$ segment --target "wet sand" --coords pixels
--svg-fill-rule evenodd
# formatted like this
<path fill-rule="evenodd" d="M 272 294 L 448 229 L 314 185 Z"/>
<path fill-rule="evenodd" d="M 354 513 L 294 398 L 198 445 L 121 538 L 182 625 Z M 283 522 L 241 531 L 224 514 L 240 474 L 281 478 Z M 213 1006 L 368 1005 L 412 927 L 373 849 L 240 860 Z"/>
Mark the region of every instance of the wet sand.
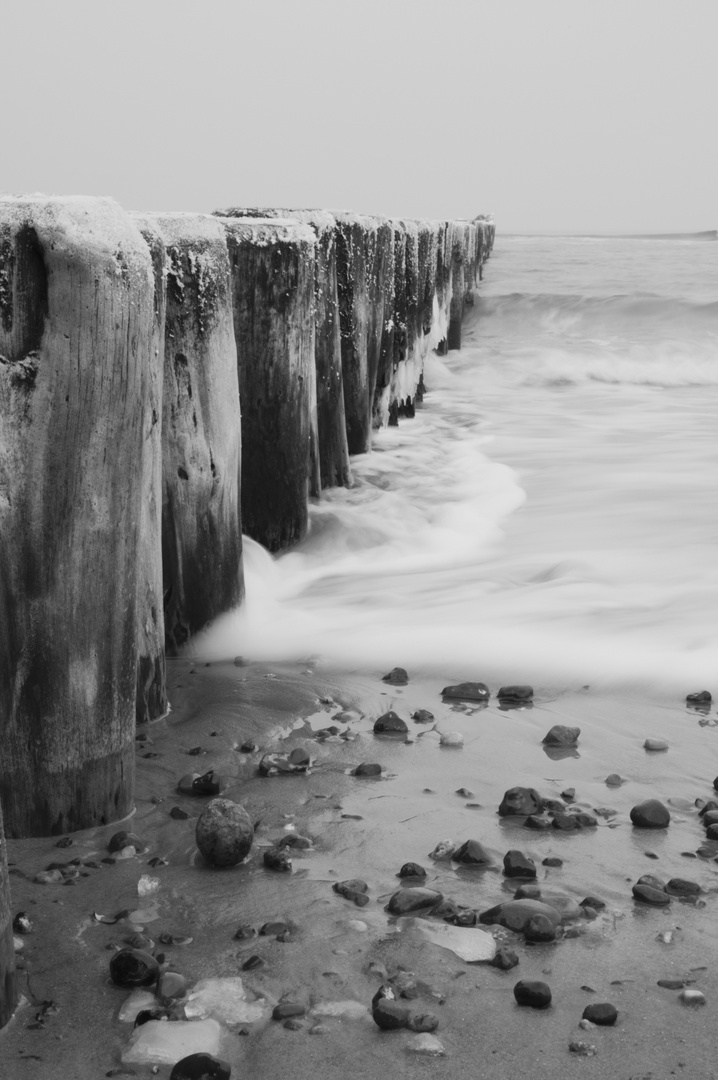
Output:
<path fill-rule="evenodd" d="M 682 695 L 655 697 L 633 692 L 535 686 L 534 707 L 503 711 L 494 696 L 499 686 L 480 670 L 413 673 L 404 689 L 382 684 L 383 671 L 333 671 L 321 663 L 236 665 L 184 660 L 169 661 L 170 716 L 138 733 L 136 814 L 125 824 L 149 845 L 145 854 L 82 871 L 72 886 L 39 885 L 31 878 L 52 861 L 99 861 L 118 825 L 74 835 L 72 847 L 58 849 L 55 838 L 8 843 L 14 911 L 27 910 L 36 928 L 24 941 L 21 989 L 28 1001 L 0 1037 L 0 1075 L 9 1080 L 91 1079 L 117 1069 L 132 1026 L 116 1020 L 127 993 L 108 982 L 109 951 L 140 924 L 155 941 L 161 933 L 192 936 L 192 943 L 163 950 L 190 985 L 200 979 L 240 974 L 249 993 L 273 1005 L 284 995 L 311 1008 L 333 1001 L 369 1002 L 383 980 L 403 969 L 413 972 L 422 988 L 411 1009 L 436 1013 L 445 1056 L 436 1059 L 409 1053 L 410 1032 L 380 1032 L 367 1013 L 354 1019 L 304 1017 L 297 1032 L 268 1019 L 227 1034 L 220 1050 L 238 1076 L 300 1080 L 351 1073 L 356 1079 L 391 1075 L 511 1078 L 572 1078 L 583 1073 L 602 1080 L 660 1080 L 676 1075 L 705 1080 L 718 1076 L 713 1047 L 718 995 L 718 863 L 695 855 L 705 836 L 694 800 L 710 798 L 718 764 L 715 706 L 706 715 L 685 707 Z M 519 954 L 519 966 L 508 972 L 462 961 L 452 952 L 397 931 L 383 908 L 398 885 L 397 870 L 406 861 L 420 862 L 428 872 L 426 885 L 480 911 L 512 896 L 518 884 L 502 876 L 502 855 L 516 847 L 536 860 L 539 886 L 580 899 L 591 893 L 607 903 L 595 921 L 579 921 L 580 935 L 533 947 L 509 931 L 489 927 Z M 243 803 L 258 826 L 247 864 L 222 871 L 204 865 L 193 842 L 196 819 L 206 801 L 177 794 L 176 783 L 183 774 L 213 768 L 223 776 L 222 795 Z M 534 787 L 550 798 L 573 786 L 580 808 L 616 810 L 590 831 L 535 833 L 496 813 L 504 790 L 517 785 Z M 630 886 L 644 873 L 695 880 L 704 890 L 699 903 L 653 908 L 633 901 Z M 468 870 L 427 858 L 440 839 L 479 839 L 496 859 L 486 870 Z M 256 771 L 262 751 L 308 747 L 314 763 L 306 775 L 260 778 Z M 293 850 L 291 875 L 265 870 L 261 853 L 292 828 L 314 842 L 308 851 Z M 470 678 L 487 680 L 493 695 L 487 708 L 441 701 L 442 686 Z M 628 815 L 632 806 L 652 796 L 669 804 L 673 821 L 667 830 L 635 830 Z M 512 990 L 519 978 L 546 980 L 554 993 L 551 1008 L 540 1012 L 516 1006 Z M 582 727 L 577 752 L 549 757 L 540 740 L 555 722 Z M 586 1004 L 609 1000 L 620 1010 L 616 1027 L 582 1032 L 577 1025 Z M 391 707 L 409 722 L 411 742 L 373 736 L 373 720 Z M 290 940 L 233 938 L 240 923 L 258 928 L 272 918 L 291 924 Z M 331 891 L 333 882 L 357 877 L 368 881 L 370 903 L 360 909 Z M 657 979 L 683 979 L 706 995 L 707 1005 L 689 1008 Z M 349 774 L 362 761 L 382 764 L 382 778 L 362 780 Z M 138 900 L 137 882 L 144 873 L 160 880 L 158 892 Z M 123 909 L 142 912 L 110 926 L 93 920 L 92 912 L 113 915 Z M 567 1049 L 572 1038 L 595 1044 L 596 1056 L 580 1058 Z M 438 732 L 462 732 L 464 749 L 440 748 Z M 437 732 L 408 719 L 418 707 L 435 713 Z M 642 746 L 647 736 L 668 740 L 668 752 L 650 754 Z M 607 788 L 605 778 L 616 771 L 626 780 L 620 788 Z M 333 724 L 341 734 L 321 740 L 314 733 Z M 151 1066 L 131 1065 L 126 1073 L 150 1077 Z M 56 1003 L 42 1021 L 35 1020 L 43 1000 Z M 254 954 L 264 965 L 244 972 L 241 965 Z M 261 748 L 250 755 L 236 749 L 249 739 Z M 549 854 L 563 859 L 561 868 L 540 865 Z M 175 805 L 191 814 L 185 821 L 169 817 Z M 168 865 L 147 865 L 157 855 Z"/>

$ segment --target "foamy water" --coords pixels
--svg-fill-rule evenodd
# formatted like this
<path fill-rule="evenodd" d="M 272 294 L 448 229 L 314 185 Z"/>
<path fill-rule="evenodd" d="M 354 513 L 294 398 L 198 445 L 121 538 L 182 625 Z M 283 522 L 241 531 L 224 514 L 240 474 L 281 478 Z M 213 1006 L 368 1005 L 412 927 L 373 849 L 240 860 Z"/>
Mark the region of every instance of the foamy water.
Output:
<path fill-rule="evenodd" d="M 275 560 L 249 539 L 246 543 L 247 602 L 241 611 L 223 619 L 197 644 L 202 653 L 278 660 L 316 654 L 351 668 L 418 665 L 460 676 L 581 685 L 637 684 L 687 691 L 713 685 L 717 657 L 718 563 L 715 544 L 718 529 L 716 409 L 718 394 L 718 244 L 708 242 L 499 237 L 476 303 L 465 320 L 463 349 L 429 361 L 425 379 L 429 391 L 415 419 L 376 434 L 372 453 L 353 459 L 355 487 L 327 492 L 312 509 L 310 536 L 295 550 Z"/>

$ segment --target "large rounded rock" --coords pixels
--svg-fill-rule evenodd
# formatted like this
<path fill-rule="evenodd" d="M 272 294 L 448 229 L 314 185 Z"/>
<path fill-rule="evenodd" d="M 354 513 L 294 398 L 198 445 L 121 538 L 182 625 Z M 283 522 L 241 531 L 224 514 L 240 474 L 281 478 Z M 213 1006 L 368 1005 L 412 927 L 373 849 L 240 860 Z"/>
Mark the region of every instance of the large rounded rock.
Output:
<path fill-rule="evenodd" d="M 150 954 L 144 951 L 130 948 L 124 948 L 115 953 L 110 960 L 110 976 L 113 983 L 118 986 L 129 988 L 151 985 L 155 983 L 160 973 L 159 965 L 156 959 Z"/>
<path fill-rule="evenodd" d="M 251 849 L 254 833 L 251 819 L 243 807 L 228 799 L 214 799 L 207 806 L 199 817 L 196 827 L 196 842 L 201 853 L 208 862 L 219 867 L 235 865 L 243 860 Z"/>
<path fill-rule="evenodd" d="M 216 1058 L 206 1053 L 194 1053 L 183 1058 L 174 1065 L 169 1080 L 230 1080 L 231 1072 L 231 1066 L 226 1062 Z"/>
<path fill-rule="evenodd" d="M 670 822 L 670 814 L 666 806 L 657 799 L 649 799 L 633 807 L 630 812 L 631 821 L 636 828 L 658 829 L 667 828 Z"/>
<path fill-rule="evenodd" d="M 544 803 L 542 798 L 535 789 L 518 786 L 507 790 L 499 806 L 498 812 L 500 816 L 520 815 L 525 816 L 538 814 L 542 812 Z"/>
<path fill-rule="evenodd" d="M 388 903 L 388 910 L 390 914 L 400 915 L 419 910 L 436 907 L 443 899 L 443 893 L 427 888 L 416 887 L 412 888 L 401 888 L 392 895 Z"/>
<path fill-rule="evenodd" d="M 405 734 L 408 732 L 408 727 L 404 720 L 395 712 L 391 710 L 381 716 L 375 721 L 373 729 L 374 733 L 379 734 L 388 734 L 392 735 Z"/>
<path fill-rule="evenodd" d="M 514 987 L 514 996 L 517 1003 L 522 1006 L 528 1006 L 537 1009 L 543 1009 L 548 1007 L 551 1003 L 552 996 L 549 986 L 545 983 L 540 981 L 526 980 L 521 980 Z"/>

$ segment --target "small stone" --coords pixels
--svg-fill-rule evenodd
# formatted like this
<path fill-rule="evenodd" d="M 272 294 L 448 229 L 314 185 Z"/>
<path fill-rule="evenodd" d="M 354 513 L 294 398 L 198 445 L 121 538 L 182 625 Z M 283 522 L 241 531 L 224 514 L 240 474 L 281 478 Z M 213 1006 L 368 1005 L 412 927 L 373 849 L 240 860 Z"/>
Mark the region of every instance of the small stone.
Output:
<path fill-rule="evenodd" d="M 658 752 L 668 750 L 668 742 L 664 740 L 655 738 L 647 738 L 644 742 L 644 748 L 649 751 Z"/>
<path fill-rule="evenodd" d="M 277 845 L 280 849 L 288 847 L 297 850 L 308 850 L 313 847 L 313 843 L 311 839 L 295 832 L 291 832 L 286 834 L 278 841 Z"/>
<path fill-rule="evenodd" d="M 269 777 L 279 775 L 306 772 L 311 762 L 310 754 L 302 747 L 296 747 L 290 754 L 278 753 L 268 753 L 261 758 L 258 767 L 259 776 Z"/>
<path fill-rule="evenodd" d="M 427 874 L 426 870 L 419 864 L 412 862 L 406 862 L 400 869 L 397 876 L 400 878 L 417 877 L 425 878 Z"/>
<path fill-rule="evenodd" d="M 215 799 L 208 803 L 200 815 L 195 830 L 195 836 L 198 848 L 205 859 L 214 866 L 225 867 L 237 865 L 247 856 L 253 843 L 254 831 L 251 819 L 243 807 L 229 799 Z"/>
<path fill-rule="evenodd" d="M 247 740 L 241 744 L 239 748 L 241 753 L 252 753 L 258 749 L 258 745 L 251 740 Z"/>
<path fill-rule="evenodd" d="M 455 793 L 461 797 L 467 799 L 471 799 L 474 797 L 474 793 L 466 787 L 458 788 Z"/>
<path fill-rule="evenodd" d="M 556 938 L 556 929 L 551 920 L 541 913 L 533 916 L 524 924 L 523 931 L 525 940 L 529 942 L 542 943 L 553 942 Z"/>
<path fill-rule="evenodd" d="M 40 884 L 64 884 L 64 879 L 62 873 L 58 868 L 53 870 L 47 870 L 38 872 L 34 877 L 33 881 Z"/>
<path fill-rule="evenodd" d="M 571 747 L 577 744 L 580 734 L 581 729 L 577 727 L 571 727 L 564 725 L 554 725 L 544 737 L 542 743 L 548 746 Z"/>
<path fill-rule="evenodd" d="M 414 1032 L 427 1033 L 435 1031 L 439 1025 L 439 1020 L 434 1014 L 427 1013 L 423 1014 L 415 1014 L 410 1016 L 406 1026 Z"/>
<path fill-rule="evenodd" d="M 552 998 L 549 986 L 545 982 L 530 980 L 521 980 L 514 987 L 514 996 L 518 1005 L 523 1006 L 528 1006 L 537 1009 L 543 1009 L 549 1006 Z"/>
<path fill-rule="evenodd" d="M 183 997 L 187 989 L 187 983 L 185 977 L 178 972 L 170 971 L 165 971 L 160 974 L 157 986 L 157 996 L 164 999 L 171 999 Z"/>
<path fill-rule="evenodd" d="M 710 704 L 712 701 L 712 697 L 710 691 L 704 690 L 699 692 L 688 694 L 685 701 L 694 704 Z"/>
<path fill-rule="evenodd" d="M 382 681 L 391 685 L 400 686 L 407 685 L 409 680 L 406 670 L 400 667 L 395 667 L 386 675 L 382 677 Z"/>
<path fill-rule="evenodd" d="M 264 965 L 264 960 L 259 956 L 253 953 L 242 965 L 242 970 L 253 970 Z"/>
<path fill-rule="evenodd" d="M 375 721 L 373 729 L 375 734 L 406 734 L 408 731 L 408 727 L 404 720 L 393 710 L 390 710 Z"/>
<path fill-rule="evenodd" d="M 681 979 L 672 979 L 667 978 L 657 980 L 657 985 L 663 988 L 674 990 L 681 990 L 685 985 L 685 980 Z"/>
<path fill-rule="evenodd" d="M 520 899 L 505 902 L 479 913 L 479 922 L 485 925 L 498 924 L 519 933 L 523 932 L 524 928 L 530 919 L 537 915 L 544 915 L 557 927 L 561 921 L 561 914 L 556 908 L 544 902 L 530 899 Z"/>
<path fill-rule="evenodd" d="M 531 829 L 537 831 L 544 831 L 552 827 L 552 821 L 550 819 L 533 814 L 527 817 L 523 823 L 525 828 Z"/>
<path fill-rule="evenodd" d="M 666 806 L 657 799 L 649 799 L 633 807 L 630 812 L 631 821 L 636 828 L 658 829 L 667 828 L 670 823 L 670 814 Z"/>
<path fill-rule="evenodd" d="M 188 819 L 190 815 L 180 807 L 176 806 L 171 809 L 169 816 L 174 819 L 179 820 L 184 820 Z"/>
<path fill-rule="evenodd" d="M 670 904 L 671 899 L 665 892 L 650 885 L 642 883 L 637 883 L 632 888 L 632 892 L 635 899 L 645 903 L 657 906 L 664 906 Z"/>
<path fill-rule="evenodd" d="M 570 803 L 575 800 L 575 787 L 570 787 L 561 792 L 560 795 L 563 800 Z"/>
<path fill-rule="evenodd" d="M 130 988 L 141 986 L 149 986 L 156 982 L 160 972 L 159 965 L 156 959 L 144 951 L 128 948 L 120 950 L 114 954 L 110 961 L 110 976 L 113 983 L 118 986 Z"/>
<path fill-rule="evenodd" d="M 108 852 L 113 853 L 121 851 L 128 847 L 134 847 L 136 851 L 146 850 L 146 846 L 142 840 L 133 833 L 125 831 L 120 831 L 111 837 L 107 846 Z"/>
<path fill-rule="evenodd" d="M 410 1015 L 409 1009 L 392 999 L 382 997 L 375 1001 L 372 1010 L 372 1017 L 377 1026 L 383 1030 L 397 1030 L 407 1027 Z"/>
<path fill-rule="evenodd" d="M 617 787 L 621 786 L 624 782 L 620 775 L 616 773 L 612 773 L 607 776 L 604 782 L 607 786 L 612 787 Z"/>
<path fill-rule="evenodd" d="M 421 1034 L 408 1042 L 406 1047 L 407 1051 L 428 1056 L 440 1056 L 445 1054 L 445 1048 L 438 1038 L 430 1034 Z"/>
<path fill-rule="evenodd" d="M 285 849 L 275 848 L 265 850 L 263 856 L 263 862 L 265 867 L 271 870 L 281 872 L 291 872 L 292 868 L 292 861 Z"/>
<path fill-rule="evenodd" d="M 718 840 L 718 824 L 708 826 L 706 830 L 706 838 L 709 840 Z M 711 854 L 715 854 L 712 851 Z"/>
<path fill-rule="evenodd" d="M 449 861 L 456 850 L 456 844 L 450 839 L 444 839 L 438 843 L 433 851 L 428 856 L 437 861 Z"/>
<path fill-rule="evenodd" d="M 334 892 L 348 899 L 355 900 L 356 895 L 364 895 L 368 893 L 368 883 L 361 879 L 349 879 L 339 882 L 335 882 L 332 887 Z"/>
<path fill-rule="evenodd" d="M 443 894 L 432 889 L 416 887 L 418 888 L 403 888 L 396 891 L 391 897 L 386 908 L 390 914 L 400 915 L 419 910 L 434 907 L 443 901 Z"/>
<path fill-rule="evenodd" d="M 209 770 L 205 773 L 200 775 L 196 773 L 186 774 L 180 779 L 177 786 L 180 793 L 188 795 L 197 796 L 218 795 L 221 787 L 221 779 L 213 770 Z"/>
<path fill-rule="evenodd" d="M 241 924 L 233 936 L 235 940 L 248 940 L 256 936 L 256 931 L 252 926 L 245 924 Z"/>
<path fill-rule="evenodd" d="M 549 867 L 560 867 L 564 864 L 562 858 L 549 856 L 542 860 L 542 865 Z"/>
<path fill-rule="evenodd" d="M 597 1052 L 596 1046 L 581 1040 L 571 1040 L 569 1043 L 569 1051 L 578 1055 L 588 1057 L 595 1056 Z"/>
<path fill-rule="evenodd" d="M 435 719 L 434 714 L 425 709 L 419 709 L 411 714 L 413 720 L 417 723 L 429 723 Z"/>
<path fill-rule="evenodd" d="M 12 923 L 12 929 L 15 934 L 26 935 L 31 933 L 33 929 L 33 925 L 32 921 L 26 912 L 20 911 L 15 914 Z"/>
<path fill-rule="evenodd" d="M 287 932 L 292 928 L 285 922 L 280 920 L 274 920 L 263 924 L 259 931 L 259 936 L 278 936 Z"/>
<path fill-rule="evenodd" d="M 361 763 L 352 771 L 354 776 L 372 777 L 381 775 L 382 771 L 382 765 L 375 763 Z"/>
<path fill-rule="evenodd" d="M 700 991 L 692 989 L 683 989 L 679 995 L 679 998 L 687 1005 L 706 1005 L 706 1000 L 704 994 Z"/>
<path fill-rule="evenodd" d="M 292 1017 L 304 1016 L 306 1013 L 306 1007 L 300 1003 L 288 1002 L 283 1002 L 274 1007 L 272 1014 L 272 1018 L 276 1021 L 282 1021 Z"/>
<path fill-rule="evenodd" d="M 524 878 L 536 878 L 536 866 L 532 859 L 526 856 L 521 851 L 514 849 L 510 849 L 505 855 L 503 860 L 504 870 L 504 875 L 511 878 L 521 877 Z"/>
<path fill-rule="evenodd" d="M 557 830 L 564 831 L 572 831 L 580 828 L 580 824 L 576 815 L 564 813 L 558 813 L 553 816 L 552 823 L 552 827 Z"/>
<path fill-rule="evenodd" d="M 679 878 L 671 878 L 667 883 L 665 887 L 667 894 L 683 897 L 691 897 L 698 896 L 702 891 L 701 886 L 690 880 Z"/>
<path fill-rule="evenodd" d="M 590 908 L 596 911 L 600 911 L 606 907 L 606 903 L 602 900 L 592 895 L 589 895 L 580 902 L 579 906 L 583 908 Z"/>
<path fill-rule="evenodd" d="M 490 965 L 502 970 L 509 970 L 518 965 L 519 959 L 516 953 L 511 949 L 505 946 L 499 946 L 492 960 L 489 961 Z"/>
<path fill-rule="evenodd" d="M 539 886 L 533 882 L 529 882 L 518 887 L 513 895 L 513 899 L 530 899 L 541 900 L 541 890 Z"/>
<path fill-rule="evenodd" d="M 226 1062 L 216 1058 L 206 1053 L 195 1053 L 183 1058 L 175 1064 L 168 1080 L 230 1080 L 231 1072 L 231 1066 Z"/>
<path fill-rule="evenodd" d="M 605 1002 L 601 1003 L 592 1003 L 586 1006 L 582 1015 L 583 1019 L 587 1020 L 597 1025 L 606 1026 L 615 1024 L 618 1014 L 618 1010 L 610 1003 Z"/>
<path fill-rule="evenodd" d="M 533 696 L 533 688 L 528 685 L 511 685 L 499 688 L 497 696 L 500 701 L 523 702 L 530 701 Z"/>
<path fill-rule="evenodd" d="M 462 733 L 454 731 L 441 734 L 440 739 L 440 746 L 455 748 L 462 748 L 464 744 L 464 737 Z"/>
<path fill-rule="evenodd" d="M 197 746 L 188 750 L 187 752 L 189 756 L 200 756 L 203 752 L 202 746 Z"/>
<path fill-rule="evenodd" d="M 451 699 L 467 700 L 472 701 L 487 702 L 490 696 L 489 688 L 483 682 L 465 682 L 458 684 L 445 687 L 441 692 L 442 696 Z"/>
<path fill-rule="evenodd" d="M 74 844 L 74 840 L 71 837 L 67 836 L 62 838 L 57 841 L 55 846 L 59 848 L 66 848 L 71 846 Z"/>
<path fill-rule="evenodd" d="M 492 858 L 480 842 L 473 839 L 466 841 L 454 851 L 451 857 L 453 861 L 459 862 L 466 865 L 489 865 L 493 862 Z"/>
<path fill-rule="evenodd" d="M 234 666 L 241 667 L 247 666 L 248 662 L 243 656 L 236 656 L 233 662 Z"/>
<path fill-rule="evenodd" d="M 498 809 L 499 816 L 524 815 L 531 815 L 540 814 L 544 807 L 544 801 L 534 788 L 515 787 L 506 791 Z"/>

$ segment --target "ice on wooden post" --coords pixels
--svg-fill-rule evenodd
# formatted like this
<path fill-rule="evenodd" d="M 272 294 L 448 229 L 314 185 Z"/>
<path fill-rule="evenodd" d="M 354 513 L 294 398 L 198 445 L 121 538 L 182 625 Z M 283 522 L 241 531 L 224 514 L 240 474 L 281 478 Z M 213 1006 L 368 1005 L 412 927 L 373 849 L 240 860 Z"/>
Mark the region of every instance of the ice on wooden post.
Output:
<path fill-rule="evenodd" d="M 136 717 L 138 724 L 157 719 L 167 712 L 162 556 L 162 401 L 164 377 L 164 343 L 166 300 L 166 258 L 163 238 L 155 224 L 140 214 L 130 214 L 149 248 L 153 271 L 154 322 L 149 369 L 149 399 L 145 434 L 146 452 L 143 457 L 140 536 L 138 567 L 137 651 L 138 655 Z"/>
<path fill-rule="evenodd" d="M 210 215 L 157 213 L 142 215 L 143 227 L 156 226 L 164 240 L 167 262 L 163 411 L 162 431 L 163 469 L 162 543 L 166 647 L 171 654 L 216 617 L 238 605 L 243 595 L 240 495 L 240 410 L 228 256 L 223 225 Z"/>
<path fill-rule="evenodd" d="M 2 813 L 0 806 L 0 1028 L 4 1026 L 10 1018 L 18 1001 L 18 993 L 16 977 L 12 921 L 13 920 Z"/>
<path fill-rule="evenodd" d="M 235 333 L 237 342 L 240 396 L 242 411 L 242 518 L 245 532 L 273 552 L 299 541 L 305 535 L 308 523 L 307 499 L 312 471 L 312 432 L 316 419 L 316 395 L 314 369 L 314 319 L 313 314 L 316 234 L 306 225 L 288 220 L 224 218 L 216 220 L 225 227 L 231 267 Z"/>
<path fill-rule="evenodd" d="M 137 604 L 143 485 L 147 454 L 151 454 L 154 321 L 152 264 L 147 245 L 128 216 L 111 199 L 8 196 L 0 199 L 0 408 L 0 550 L 0 740 L 3 749 L 0 788 L 8 837 L 56 834 L 97 826 L 125 817 L 132 808 L 137 660 Z"/>

